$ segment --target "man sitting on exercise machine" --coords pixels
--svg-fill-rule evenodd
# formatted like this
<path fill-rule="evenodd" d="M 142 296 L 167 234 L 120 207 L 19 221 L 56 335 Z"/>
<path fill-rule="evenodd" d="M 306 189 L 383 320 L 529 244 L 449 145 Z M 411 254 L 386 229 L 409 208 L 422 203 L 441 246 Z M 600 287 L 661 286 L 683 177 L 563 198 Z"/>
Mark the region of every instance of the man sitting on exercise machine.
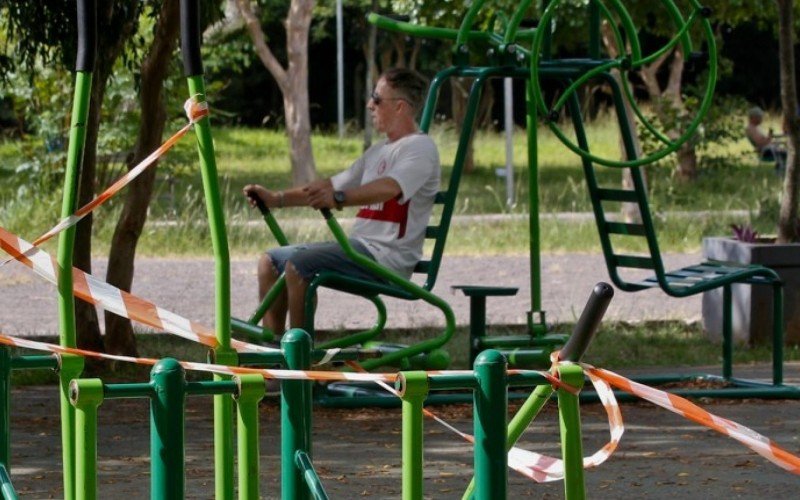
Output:
<path fill-rule="evenodd" d="M 256 184 L 249 184 L 242 189 L 254 207 L 256 196 L 268 207 L 307 206 L 317 209 L 359 206 L 354 226 L 349 237 L 351 245 L 359 252 L 404 277 L 409 277 L 421 257 L 425 232 L 440 183 L 440 163 L 437 149 L 431 138 L 419 131 L 416 118 L 423 105 L 427 89 L 427 81 L 415 71 L 397 68 L 386 71 L 381 75 L 367 105 L 376 130 L 385 134 L 387 139 L 372 146 L 346 170 L 332 177 L 283 191 L 273 191 Z M 294 245 L 272 249 L 260 258 L 258 265 L 259 294 L 262 299 L 285 271 L 286 290 L 265 314 L 263 325 L 278 335 L 282 333 L 286 323 L 287 307 L 291 328 L 304 327 L 304 302 L 309 281 L 319 272 L 329 270 L 364 279 L 382 282 L 381 278 L 350 260 L 336 241 Z"/>

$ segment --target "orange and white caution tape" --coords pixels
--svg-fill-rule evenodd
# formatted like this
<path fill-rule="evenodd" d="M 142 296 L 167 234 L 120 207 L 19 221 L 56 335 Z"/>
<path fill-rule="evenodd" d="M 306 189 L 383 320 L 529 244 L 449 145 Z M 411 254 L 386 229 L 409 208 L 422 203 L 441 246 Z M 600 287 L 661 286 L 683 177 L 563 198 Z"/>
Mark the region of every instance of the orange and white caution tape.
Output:
<path fill-rule="evenodd" d="M 563 460 L 551 457 L 516 447 L 509 449 L 508 458 L 508 464 L 511 469 L 537 482 L 549 482 L 563 479 L 565 472 Z M 589 377 L 592 382 L 608 415 L 611 437 L 609 442 L 592 455 L 583 459 L 584 469 L 598 466 L 607 460 L 616 449 L 624 433 L 624 428 L 620 408 L 609 385 L 601 379 Z M 428 409 L 423 408 L 423 414 L 432 419 L 470 443 L 475 443 L 472 435 L 459 430 Z M 536 371 L 535 372 L 546 376 L 554 386 L 574 394 L 580 392 L 575 388 L 565 384 L 549 373 Z M 383 382 L 376 382 L 383 388 L 394 395 L 398 395 L 396 390 Z M 445 372 L 429 371 L 428 374 L 445 373 L 451 374 L 464 373 L 473 373 L 469 371 L 449 371 Z M 509 370 L 507 374 L 524 373 L 530 373 L 530 370 Z M 347 362 L 350 366 L 357 370 L 364 371 L 357 363 Z"/>
<path fill-rule="evenodd" d="M 99 279 L 76 268 L 72 268 L 73 282 L 73 292 L 75 296 L 91 304 L 100 306 L 108 311 L 159 330 L 163 330 L 189 340 L 201 343 L 212 348 L 219 346 L 213 330 L 203 325 L 189 320 L 143 299 L 121 290 Z M 15 235 L 0 227 L 0 247 L 14 258 L 33 270 L 37 274 L 53 284 L 57 284 L 57 262 L 48 254 Z M 238 351 L 274 352 L 278 349 L 243 342 L 232 339 L 231 346 Z"/>
<path fill-rule="evenodd" d="M 241 367 L 193 362 L 179 361 L 180 365 L 188 370 L 199 371 L 223 375 L 256 374 L 262 375 L 266 378 L 294 380 L 331 381 L 373 381 L 394 382 L 398 374 L 353 373 L 334 371 L 310 371 Z M 153 365 L 157 363 L 158 359 L 107 354 L 76 348 L 72 348 L 4 335 L 0 334 L 0 344 L 60 354 L 64 353 L 87 357 L 147 365 Z"/>
<path fill-rule="evenodd" d="M 682 397 L 641 384 L 621 376 L 613 372 L 584 364 L 584 368 L 589 375 L 603 380 L 617 388 L 651 402 L 668 410 L 734 439 L 738 441 L 776 465 L 794 474 L 800 474 L 800 457 L 793 455 L 766 437 L 747 427 L 727 419 L 715 415 Z"/>
<path fill-rule="evenodd" d="M 34 240 L 32 246 L 37 247 L 62 231 L 76 224 L 88 214 L 112 197 L 131 182 L 154 163 L 178 142 L 191 128 L 195 123 L 204 117 L 208 116 L 209 111 L 207 101 L 200 102 L 193 96 L 185 102 L 184 106 L 189 122 L 148 156 L 116 181 L 98 196 L 71 215 L 64 218 L 52 228 Z M 15 259 L 11 258 L 0 263 L 0 268 Z"/>

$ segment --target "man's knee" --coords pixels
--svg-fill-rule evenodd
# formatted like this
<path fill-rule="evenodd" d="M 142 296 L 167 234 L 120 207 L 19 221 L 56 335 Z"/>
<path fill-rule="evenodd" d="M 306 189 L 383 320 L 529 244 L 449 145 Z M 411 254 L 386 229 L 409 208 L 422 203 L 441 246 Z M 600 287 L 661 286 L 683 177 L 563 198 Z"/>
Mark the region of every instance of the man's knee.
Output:
<path fill-rule="evenodd" d="M 287 262 L 285 271 L 286 275 L 287 284 L 306 284 L 306 280 L 296 268 L 292 261 Z"/>
<path fill-rule="evenodd" d="M 279 273 L 274 265 L 271 257 L 267 254 L 263 254 L 259 259 L 258 264 L 258 274 L 260 278 L 273 279 L 277 279 Z"/>

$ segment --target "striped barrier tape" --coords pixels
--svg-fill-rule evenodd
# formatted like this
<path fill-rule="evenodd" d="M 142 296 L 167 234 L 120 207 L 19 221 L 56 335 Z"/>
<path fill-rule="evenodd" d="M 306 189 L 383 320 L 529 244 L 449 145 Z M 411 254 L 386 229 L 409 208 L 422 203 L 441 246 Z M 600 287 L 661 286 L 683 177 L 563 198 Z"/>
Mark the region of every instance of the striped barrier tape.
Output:
<path fill-rule="evenodd" d="M 392 394 L 399 396 L 396 390 L 387 383 L 395 383 L 398 374 L 368 373 L 359 365 L 353 361 L 348 362 L 357 372 L 323 371 L 308 371 L 241 367 L 184 361 L 177 361 L 184 369 L 231 376 L 243 374 L 258 374 L 271 379 L 326 381 L 324 382 L 345 381 L 375 382 Z M 509 452 L 509 467 L 538 482 L 563 479 L 563 464 L 561 460 L 513 447 Z M 71 354 L 80 356 L 154 366 L 159 359 L 108 354 L 83 349 L 67 347 L 0 334 L 0 344 L 60 354 Z M 423 408 L 423 413 L 472 444 L 475 437 L 459 430 L 429 410 Z M 576 389 L 568 386 L 546 372 L 527 370 L 509 370 L 508 374 L 525 373 L 539 373 L 558 386 L 577 393 Z M 598 460 L 598 453 L 584 460 L 585 467 L 598 465 L 607 459 L 611 452 Z M 615 403 L 605 407 L 611 417 L 613 408 L 620 425 L 617 442 L 622 434 L 619 406 Z M 467 370 L 446 372 L 453 374 L 473 373 Z M 445 373 L 441 371 L 426 372 L 432 374 Z M 608 389 L 611 399 L 614 394 Z"/>
<path fill-rule="evenodd" d="M 212 329 L 159 307 L 146 300 L 119 289 L 91 275 L 73 267 L 72 270 L 75 296 L 91 304 L 100 306 L 108 311 L 159 330 L 163 330 L 186 339 L 201 343 L 211 348 L 216 348 L 219 344 Z M 0 247 L 17 260 L 51 283 L 57 284 L 56 270 L 59 264 L 47 253 L 6 230 L 0 226 Z M 230 346 L 239 351 L 275 352 L 279 349 L 244 342 L 233 339 Z"/>
<path fill-rule="evenodd" d="M 37 238 L 32 243 L 33 247 L 37 247 L 62 231 L 76 224 L 88 214 L 111 198 L 153 164 L 179 141 L 192 127 L 195 123 L 209 114 L 208 102 L 199 102 L 195 97 L 191 97 L 184 104 L 184 109 L 188 118 L 189 122 L 148 156 L 116 181 L 104 191 L 74 213 L 58 222 L 55 226 Z M 11 258 L 0 263 L 0 268 L 15 259 Z M 27 253 L 22 255 L 27 257 Z"/>
<path fill-rule="evenodd" d="M 222 375 L 259 374 L 266 378 L 275 379 L 326 381 L 357 381 L 361 382 L 370 381 L 377 381 L 394 382 L 398 374 L 368 374 L 334 371 L 306 371 L 242 367 L 183 361 L 178 361 L 181 366 L 188 370 L 205 372 Z M 0 344 L 49 352 L 56 354 L 72 354 L 80 356 L 146 365 L 155 365 L 159 359 L 108 354 L 76 348 L 67 347 L 0 334 Z"/>
<path fill-rule="evenodd" d="M 793 455 L 768 438 L 747 427 L 727 419 L 715 415 L 692 403 L 684 398 L 636 382 L 604 369 L 599 369 L 587 364 L 583 364 L 584 369 L 589 376 L 600 378 L 612 386 L 646 400 L 681 416 L 732 438 L 783 469 L 800 476 L 800 457 Z"/>
<path fill-rule="evenodd" d="M 515 447 L 511 447 L 508 454 L 508 467 L 533 481 L 540 483 L 555 481 L 564 479 L 565 471 L 563 460 Z M 599 450 L 592 455 L 583 459 L 584 469 L 598 466 L 605 462 L 615 451 L 624 433 L 624 428 L 621 410 L 612 390 L 606 382 L 596 377 L 590 378 L 609 418 L 610 434 L 610 441 Z M 423 414 L 459 436 L 469 443 L 474 444 L 474 436 L 459 430 L 428 409 L 423 408 Z M 577 395 L 579 390 L 561 382 L 555 375 L 556 371 L 555 363 L 548 378 L 556 387 L 564 389 L 573 394 Z M 398 392 L 383 381 L 375 382 L 387 391 L 399 397 Z M 365 372 L 363 368 L 354 362 L 348 360 L 347 364 L 357 371 Z M 521 373 L 525 370 L 508 370 L 508 374 Z M 427 374 L 435 374 L 440 372 L 428 371 Z M 457 373 L 452 370 L 446 373 Z M 547 372 L 536 372 L 544 374 Z"/>

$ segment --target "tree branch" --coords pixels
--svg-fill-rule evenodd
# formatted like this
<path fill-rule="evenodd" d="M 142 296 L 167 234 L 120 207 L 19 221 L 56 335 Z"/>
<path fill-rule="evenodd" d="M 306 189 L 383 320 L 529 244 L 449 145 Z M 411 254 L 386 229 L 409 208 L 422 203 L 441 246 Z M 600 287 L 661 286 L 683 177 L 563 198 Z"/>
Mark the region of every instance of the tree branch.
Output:
<path fill-rule="evenodd" d="M 287 72 L 274 55 L 266 42 L 266 38 L 262 29 L 261 24 L 253 11 L 250 0 L 238 0 L 236 1 L 248 32 L 254 44 L 258 57 L 271 74 L 281 89 L 284 94 L 291 88 Z"/>

